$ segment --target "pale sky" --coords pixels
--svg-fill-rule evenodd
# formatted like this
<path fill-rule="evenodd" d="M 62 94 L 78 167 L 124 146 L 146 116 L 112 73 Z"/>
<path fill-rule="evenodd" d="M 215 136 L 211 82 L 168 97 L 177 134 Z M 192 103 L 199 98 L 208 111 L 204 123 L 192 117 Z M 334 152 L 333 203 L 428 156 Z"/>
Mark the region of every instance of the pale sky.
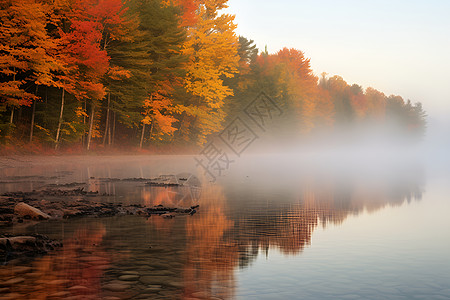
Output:
<path fill-rule="evenodd" d="M 325 71 L 330 75 L 340 75 L 350 84 L 357 83 L 365 88 L 371 86 L 389 95 L 396 94 L 414 102 L 421 101 L 430 116 L 444 121 L 450 118 L 450 81 L 448 73 L 450 69 L 450 0 L 407 1 L 403 0 L 296 0 L 265 1 L 259 0 L 229 0 L 227 13 L 235 14 L 238 34 L 254 40 L 261 52 L 267 44 L 269 53 L 273 53 L 284 47 L 292 47 L 303 51 L 311 60 L 312 69 L 318 75 Z"/>

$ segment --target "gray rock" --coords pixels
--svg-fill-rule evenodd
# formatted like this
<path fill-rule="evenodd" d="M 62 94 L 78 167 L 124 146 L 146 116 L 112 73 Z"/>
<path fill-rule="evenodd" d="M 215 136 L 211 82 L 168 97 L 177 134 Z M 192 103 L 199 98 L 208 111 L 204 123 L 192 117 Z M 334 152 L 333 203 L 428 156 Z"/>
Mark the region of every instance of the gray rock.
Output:
<path fill-rule="evenodd" d="M 112 284 L 127 285 L 131 285 L 132 283 L 128 281 L 115 280 L 111 280 L 111 281 L 107 283 Z"/>
<path fill-rule="evenodd" d="M 14 208 L 15 214 L 21 217 L 25 217 L 28 216 L 36 220 L 41 220 L 50 219 L 49 215 L 36 208 L 29 205 L 23 202 L 19 202 Z"/>
<path fill-rule="evenodd" d="M 211 295 L 210 295 L 206 292 L 201 291 L 199 292 L 195 292 L 191 294 L 193 297 L 203 299 L 210 299 Z"/>
<path fill-rule="evenodd" d="M 29 273 L 32 269 L 31 267 L 23 266 L 16 266 L 12 268 L 11 271 L 14 274 L 18 274 Z"/>
<path fill-rule="evenodd" d="M 139 275 L 131 274 L 129 275 L 123 275 L 119 277 L 119 280 L 128 281 L 134 281 L 138 280 L 140 276 Z"/>
<path fill-rule="evenodd" d="M 64 298 L 68 296 L 69 294 L 70 296 L 70 292 L 66 291 L 59 291 L 61 292 L 57 292 L 49 295 L 49 297 L 57 298 L 61 299 L 59 298 Z"/>
<path fill-rule="evenodd" d="M 83 256 L 85 257 L 81 257 L 80 260 L 85 262 L 99 264 L 97 263 L 102 263 L 106 261 L 105 258 L 97 256 Z"/>
<path fill-rule="evenodd" d="M 152 270 L 152 271 L 148 273 L 148 275 L 155 276 L 174 276 L 175 274 L 174 272 L 167 270 Z"/>
<path fill-rule="evenodd" d="M 25 281 L 25 279 L 21 277 L 15 277 L 17 278 L 13 278 L 2 282 L 0 282 L 0 286 L 10 286 L 15 285 L 21 283 Z"/>
<path fill-rule="evenodd" d="M 31 236 L 15 236 L 17 237 L 1 238 L 0 239 L 0 245 L 5 246 L 5 248 L 8 244 L 9 243 L 13 249 L 15 249 L 19 247 L 28 243 L 30 244 L 34 244 L 36 242 L 36 238 Z"/>
<path fill-rule="evenodd" d="M 5 300 L 10 299 L 23 299 L 23 296 L 25 296 L 18 293 L 10 293 L 2 296 L 2 300 L 5 299 Z"/>
<path fill-rule="evenodd" d="M 121 272 L 123 275 L 139 275 L 141 274 L 137 271 L 125 271 Z"/>
<path fill-rule="evenodd" d="M 56 279 L 51 281 L 46 282 L 47 285 L 52 285 L 59 286 L 64 285 L 70 283 L 70 281 L 68 280 L 60 279 Z"/>
<path fill-rule="evenodd" d="M 184 283 L 175 281 L 171 281 L 173 282 L 168 282 L 168 285 L 176 288 L 182 288 L 184 287 Z"/>
<path fill-rule="evenodd" d="M 162 290 L 160 289 L 162 288 L 148 288 L 143 291 L 148 292 L 152 292 L 156 293 Z"/>
<path fill-rule="evenodd" d="M 151 284 L 166 284 L 171 278 L 168 276 L 143 276 L 138 280 L 141 282 L 148 285 Z"/>
<path fill-rule="evenodd" d="M 161 289 L 163 287 L 160 285 L 148 285 L 148 288 L 157 288 Z"/>
<path fill-rule="evenodd" d="M 151 299 L 155 299 L 155 294 L 151 294 L 145 293 L 143 294 L 141 294 L 134 298 L 135 299 L 144 300 Z"/>
<path fill-rule="evenodd" d="M 76 291 L 74 290 L 78 291 L 87 290 L 88 288 L 84 286 L 78 285 L 74 286 L 71 287 L 67 289 L 69 290 L 72 291 Z"/>
<path fill-rule="evenodd" d="M 120 292 L 124 291 L 130 287 L 130 285 L 121 284 L 115 283 L 111 283 L 103 286 L 104 289 L 115 292 Z"/>
<path fill-rule="evenodd" d="M 76 296 L 72 296 L 64 298 L 66 300 L 82 300 L 95 299 L 99 298 L 95 295 L 74 295 Z"/>

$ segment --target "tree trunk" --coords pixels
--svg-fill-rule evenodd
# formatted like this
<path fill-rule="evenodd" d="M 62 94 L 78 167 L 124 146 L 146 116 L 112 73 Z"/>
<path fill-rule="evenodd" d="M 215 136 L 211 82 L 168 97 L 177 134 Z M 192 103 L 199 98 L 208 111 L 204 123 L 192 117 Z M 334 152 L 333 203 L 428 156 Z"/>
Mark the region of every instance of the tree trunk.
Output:
<path fill-rule="evenodd" d="M 108 148 L 111 144 L 111 124 L 109 125 L 108 134 Z"/>
<path fill-rule="evenodd" d="M 153 127 L 154 124 L 154 121 L 152 119 L 150 130 L 150 134 L 149 137 L 151 141 L 152 139 L 154 125 Z"/>
<path fill-rule="evenodd" d="M 10 122 L 11 126 L 13 124 L 14 114 L 14 106 L 11 106 L 11 111 Z M 16 80 L 15 67 L 13 67 L 13 81 L 15 81 Z"/>
<path fill-rule="evenodd" d="M 109 145 L 114 145 L 115 138 L 116 124 L 116 113 L 114 110 L 113 115 L 113 124 L 112 137 L 111 144 Z"/>
<path fill-rule="evenodd" d="M 17 122 L 20 123 L 20 121 L 22 118 L 22 106 L 19 106 L 18 111 Z"/>
<path fill-rule="evenodd" d="M 86 120 L 86 116 L 87 115 L 83 114 L 83 129 L 82 142 L 82 146 L 84 147 L 86 143 L 85 144 L 86 140 L 86 132 L 85 128 Z M 86 105 L 86 100 L 84 100 L 83 103 L 84 108 L 84 112 L 85 114 L 87 110 Z"/>
<path fill-rule="evenodd" d="M 110 106 L 110 93 L 108 93 L 108 97 L 107 110 L 106 118 L 105 131 L 103 139 L 103 146 L 105 146 L 108 132 L 110 132 L 109 125 Z"/>
<path fill-rule="evenodd" d="M 34 125 L 35 115 L 35 111 L 36 101 L 37 100 L 33 101 L 32 112 L 31 120 L 30 131 L 30 137 L 29 142 L 32 143 L 33 139 Z M 36 85 L 36 91 L 35 93 L 37 97 L 38 88 L 38 85 Z"/>
<path fill-rule="evenodd" d="M 63 118 L 64 102 L 65 91 L 63 87 L 62 91 L 61 104 L 60 115 L 58 124 L 56 137 L 55 142 L 55 149 L 58 149 L 59 145 L 60 131 L 62 123 Z"/>
<path fill-rule="evenodd" d="M 89 130 L 87 140 L 87 150 L 90 150 L 90 147 L 92 135 L 94 121 L 95 111 L 95 106 L 96 105 L 92 104 L 91 109 L 91 114 L 89 122 Z"/>
<path fill-rule="evenodd" d="M 143 123 L 142 131 L 141 135 L 140 144 L 139 148 L 140 146 L 140 149 L 142 149 L 144 137 L 145 127 L 145 123 Z"/>
<path fill-rule="evenodd" d="M 14 114 L 14 106 L 11 106 L 11 111 L 10 120 L 10 124 L 13 124 Z"/>

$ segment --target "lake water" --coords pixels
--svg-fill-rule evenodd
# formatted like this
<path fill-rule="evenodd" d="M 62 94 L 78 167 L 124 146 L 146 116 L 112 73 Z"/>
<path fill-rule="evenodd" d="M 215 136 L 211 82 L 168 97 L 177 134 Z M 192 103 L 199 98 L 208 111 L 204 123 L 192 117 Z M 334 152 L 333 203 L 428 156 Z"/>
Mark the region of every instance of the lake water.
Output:
<path fill-rule="evenodd" d="M 0 233 L 26 234 L 39 233 L 64 242 L 64 248 L 25 263 L 18 260 L 0 266 L 0 298 L 35 299 L 53 298 L 76 299 L 181 299 L 450 299 L 450 183 L 446 166 L 429 167 L 426 163 L 390 160 L 372 164 L 363 160 L 344 160 L 328 164 L 324 158 L 300 158 L 292 155 L 249 155 L 240 159 L 214 183 L 199 169 L 191 156 L 51 157 L 27 157 L 3 158 L 0 167 L 0 192 L 29 191 L 76 182 L 86 190 L 108 194 L 94 200 L 128 204 L 159 205 L 186 207 L 200 204 L 197 214 L 166 219 L 158 216 L 121 216 L 102 218 L 83 217 L 58 221 L 45 221 L 28 226 L 0 227 Z M 183 177 L 196 176 L 202 184 L 179 187 L 152 187 L 141 181 L 107 180 L 113 178 L 150 178 L 169 173 Z M 9 280 L 17 280 L 12 284 L 3 284 Z"/>

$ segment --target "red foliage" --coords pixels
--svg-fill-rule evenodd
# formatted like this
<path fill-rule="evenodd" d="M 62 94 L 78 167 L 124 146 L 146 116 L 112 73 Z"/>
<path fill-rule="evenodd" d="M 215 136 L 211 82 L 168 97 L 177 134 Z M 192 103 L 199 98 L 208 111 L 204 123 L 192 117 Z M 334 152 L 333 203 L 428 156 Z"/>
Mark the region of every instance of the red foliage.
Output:
<path fill-rule="evenodd" d="M 64 44 L 65 42 L 65 51 L 73 57 L 74 63 L 86 67 L 88 71 L 94 72 L 101 76 L 101 75 L 105 74 L 109 66 L 109 58 L 106 51 L 100 49 L 99 44 L 102 38 L 102 36 L 97 23 L 90 21 L 74 21 L 72 24 L 72 31 L 68 33 L 62 33 Z"/>
<path fill-rule="evenodd" d="M 197 18 L 196 9 L 197 11 L 199 5 L 198 1 L 194 0 L 173 0 L 172 4 L 181 8 L 182 12 L 181 17 L 181 26 L 188 27 L 192 26 L 197 23 Z"/>

